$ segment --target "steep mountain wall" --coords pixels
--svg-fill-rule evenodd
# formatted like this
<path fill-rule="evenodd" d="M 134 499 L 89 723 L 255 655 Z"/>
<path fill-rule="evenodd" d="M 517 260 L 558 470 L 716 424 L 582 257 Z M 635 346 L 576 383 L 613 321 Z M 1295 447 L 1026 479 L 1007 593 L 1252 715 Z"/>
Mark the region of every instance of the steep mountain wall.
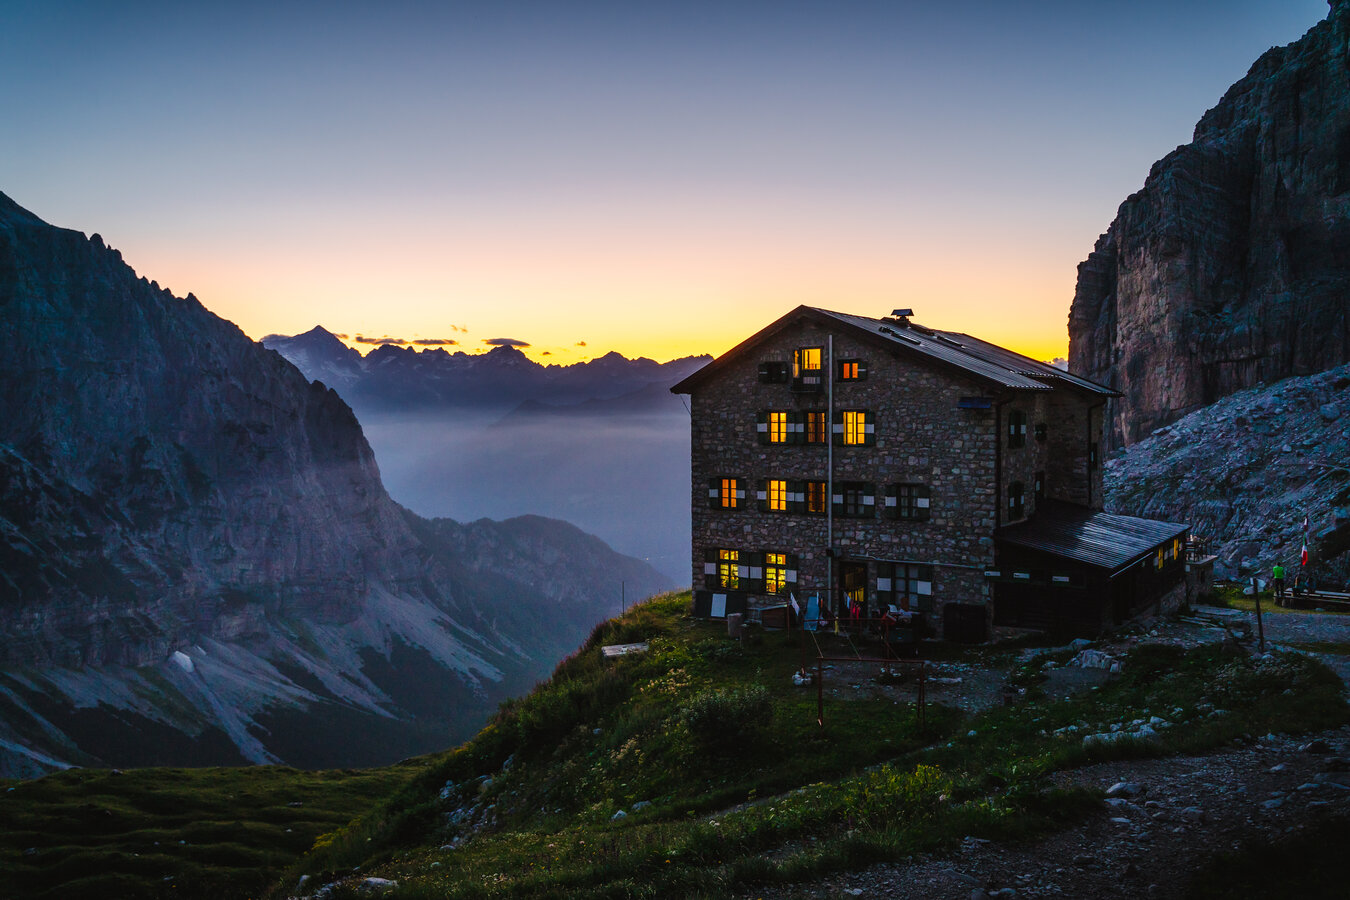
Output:
<path fill-rule="evenodd" d="M 0 777 L 33 774 L 64 765 L 274 762 L 338 766 L 383 762 L 445 746 L 471 735 L 499 700 L 527 688 L 618 606 L 621 578 L 640 596 L 668 585 L 657 572 L 560 522 L 540 519 L 466 524 L 420 519 L 390 500 L 357 420 L 342 399 L 204 308 L 139 277 L 98 237 L 53 227 L 0 196 L 0 453 Z"/>
<path fill-rule="evenodd" d="M 1108 444 L 1130 444 L 1163 424 L 1240 389 L 1294 375 L 1320 372 L 1350 360 L 1350 21 L 1350 0 L 1332 0 L 1330 15 L 1294 44 L 1268 51 L 1197 125 L 1193 140 L 1154 165 L 1142 189 L 1125 200 L 1113 222 L 1080 269 L 1069 321 L 1071 371 L 1117 388 L 1124 396 L 1108 405 Z"/>

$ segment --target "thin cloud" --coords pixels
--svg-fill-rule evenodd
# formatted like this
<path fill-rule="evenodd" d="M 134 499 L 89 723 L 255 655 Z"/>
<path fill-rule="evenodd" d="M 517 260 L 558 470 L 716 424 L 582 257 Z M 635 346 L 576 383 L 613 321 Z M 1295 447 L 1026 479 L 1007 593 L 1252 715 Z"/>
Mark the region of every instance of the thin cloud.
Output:
<path fill-rule="evenodd" d="M 334 336 L 335 337 L 342 340 L 347 340 L 350 335 L 343 333 L 335 333 Z"/>
<path fill-rule="evenodd" d="M 391 337 L 384 337 L 376 338 L 357 335 L 353 340 L 360 343 L 379 346 L 386 345 L 406 345 L 409 343 L 406 339 Z"/>
<path fill-rule="evenodd" d="M 578 341 L 575 346 L 581 347 L 585 347 L 587 346 L 587 342 L 585 341 Z"/>
<path fill-rule="evenodd" d="M 423 346 L 434 346 L 457 345 L 458 341 L 453 339 L 437 338 L 432 338 L 428 339 L 416 339 L 412 341 L 413 344 Z"/>
<path fill-rule="evenodd" d="M 484 339 L 483 343 L 491 346 L 498 347 L 506 346 L 518 348 L 526 348 L 532 345 L 530 343 L 516 339 L 510 338 L 493 338 L 489 339 Z"/>
<path fill-rule="evenodd" d="M 551 351 L 543 351 L 540 356 L 549 356 L 553 355 Z"/>

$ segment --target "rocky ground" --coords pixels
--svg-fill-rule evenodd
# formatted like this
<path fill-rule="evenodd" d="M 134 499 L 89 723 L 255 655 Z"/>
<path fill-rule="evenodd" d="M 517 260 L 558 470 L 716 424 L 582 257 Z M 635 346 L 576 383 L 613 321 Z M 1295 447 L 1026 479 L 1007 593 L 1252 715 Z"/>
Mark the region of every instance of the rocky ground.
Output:
<path fill-rule="evenodd" d="M 803 884 L 759 890 L 747 896 L 778 900 L 807 897 L 919 897 L 937 900 L 980 900 L 987 897 L 1057 898 L 1174 898 L 1183 896 L 1192 874 L 1220 852 L 1238 850 L 1254 838 L 1266 842 L 1293 833 L 1327 816 L 1350 818 L 1350 726 L 1311 736 L 1266 735 L 1248 746 L 1228 748 L 1203 756 L 1109 762 L 1058 774 L 1057 783 L 1102 789 L 1110 795 L 1102 812 L 1079 825 L 1029 845 L 1005 845 L 967 837 L 957 853 L 900 864 L 884 864 Z M 1345 679 L 1350 677 L 1350 656 L 1337 652 L 1350 642 L 1350 616 L 1274 612 L 1263 618 L 1268 645 L 1312 648 Z M 1226 638 L 1224 629 L 1189 622 L 1161 623 L 1134 631 L 1116 642 L 1120 651 L 1145 641 L 1193 646 Z M 995 701 L 1001 691 L 1001 673 L 967 671 L 962 680 L 970 709 Z M 1095 675 L 1049 682 L 1067 691 L 1085 687 Z"/>
<path fill-rule="evenodd" d="M 1268 576 L 1274 562 L 1297 568 L 1304 539 L 1303 518 L 1308 517 L 1312 573 L 1324 589 L 1342 590 L 1350 577 L 1350 374 L 1350 364 L 1315 375 L 1299 377 L 1238 392 L 1155 431 L 1144 439 L 1115 454 L 1105 464 L 1106 511 L 1190 524 L 1192 533 L 1206 541 L 1208 551 L 1217 555 L 1216 577 Z"/>

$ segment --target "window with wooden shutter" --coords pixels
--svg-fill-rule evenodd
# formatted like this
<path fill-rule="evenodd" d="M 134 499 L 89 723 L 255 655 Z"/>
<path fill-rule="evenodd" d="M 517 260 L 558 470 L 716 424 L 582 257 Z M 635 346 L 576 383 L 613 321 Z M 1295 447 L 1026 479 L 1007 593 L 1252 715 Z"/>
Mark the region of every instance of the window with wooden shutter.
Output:
<path fill-rule="evenodd" d="M 1024 495 L 1024 487 L 1021 481 L 1013 481 L 1008 488 L 1008 515 L 1010 521 L 1023 518 L 1025 514 Z"/>
<path fill-rule="evenodd" d="M 784 444 L 788 442 L 788 421 L 789 415 L 787 411 L 773 410 L 767 412 L 767 443 L 774 444 Z"/>
<path fill-rule="evenodd" d="M 786 593 L 788 589 L 787 574 L 787 553 L 765 552 L 763 556 L 763 590 L 765 594 L 776 595 Z"/>
<path fill-rule="evenodd" d="M 745 503 L 745 483 L 739 478 L 723 476 L 711 479 L 709 487 L 709 508 L 727 510 L 734 510 L 743 508 Z"/>
<path fill-rule="evenodd" d="M 926 521 L 930 518 L 931 498 L 929 486 L 920 484 L 895 484 L 887 487 L 885 500 L 884 517 L 892 519 L 918 521 Z"/>
<path fill-rule="evenodd" d="M 719 551 L 715 548 L 706 548 L 704 556 L 704 587 L 708 590 L 717 590 L 719 586 L 718 575 L 718 567 Z"/>
<path fill-rule="evenodd" d="M 933 606 L 932 600 L 933 590 L 933 566 L 910 563 L 896 563 L 893 567 L 893 578 L 892 585 L 897 605 L 910 610 L 931 611 Z"/>
<path fill-rule="evenodd" d="M 827 483 L 823 481 L 805 481 L 805 513 L 810 514 L 826 515 L 827 505 L 831 500 L 827 495 Z"/>
<path fill-rule="evenodd" d="M 789 370 L 787 363 L 780 361 L 772 361 L 759 363 L 759 383 L 787 383 Z"/>
<path fill-rule="evenodd" d="M 1025 445 L 1027 426 L 1027 417 L 1025 412 L 1013 409 L 1009 411 L 1007 429 L 1007 446 L 1011 449 L 1021 448 Z"/>
<path fill-rule="evenodd" d="M 863 360 L 855 359 L 845 359 L 839 361 L 837 365 L 837 376 L 839 381 L 857 381 L 865 379 L 867 375 L 867 366 Z"/>
<path fill-rule="evenodd" d="M 876 597 L 879 605 L 883 611 L 895 603 L 894 581 L 894 564 L 887 562 L 878 562 L 876 569 Z"/>
<path fill-rule="evenodd" d="M 834 443 L 838 446 L 871 446 L 875 439 L 875 428 L 871 412 L 866 410 L 837 410 L 834 416 Z"/>
<path fill-rule="evenodd" d="M 875 516 L 876 504 L 875 485 L 864 482 L 840 482 L 835 484 L 835 492 L 832 500 L 834 515 L 845 518 L 870 518 Z"/>
<path fill-rule="evenodd" d="M 800 348 L 794 352 L 792 368 L 792 390 L 802 392 L 817 392 L 823 389 L 823 347 L 807 347 Z"/>
<path fill-rule="evenodd" d="M 1045 499 L 1045 473 L 1041 471 L 1035 473 L 1034 480 L 1034 496 L 1035 500 L 1038 504 Z"/>
<path fill-rule="evenodd" d="M 806 513 L 806 482 L 801 480 L 792 480 L 787 483 L 787 511 L 791 513 Z"/>
<path fill-rule="evenodd" d="M 765 510 L 773 512 L 788 512 L 788 481 L 781 479 L 768 479 L 765 484 Z"/>
<path fill-rule="evenodd" d="M 741 586 L 741 570 L 740 551 L 733 549 L 719 549 L 717 567 L 717 588 L 724 590 L 739 590 Z"/>
<path fill-rule="evenodd" d="M 828 426 L 826 410 L 809 410 L 804 413 L 805 419 L 805 444 L 822 444 L 826 442 Z"/>

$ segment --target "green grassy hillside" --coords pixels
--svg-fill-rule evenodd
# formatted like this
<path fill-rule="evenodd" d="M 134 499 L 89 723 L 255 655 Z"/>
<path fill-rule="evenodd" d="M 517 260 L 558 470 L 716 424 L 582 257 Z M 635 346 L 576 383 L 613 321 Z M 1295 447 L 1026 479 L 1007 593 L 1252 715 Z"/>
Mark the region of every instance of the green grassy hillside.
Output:
<path fill-rule="evenodd" d="M 1050 789 L 1047 774 L 1104 758 L 1200 751 L 1248 734 L 1318 730 L 1347 720 L 1339 679 L 1319 664 L 1296 654 L 1253 660 L 1214 648 L 1139 647 L 1120 678 L 1071 699 L 1045 697 L 1038 687 L 1042 660 L 1019 665 L 1015 650 L 934 648 L 1007 670 L 1010 680 L 1028 689 L 1023 700 L 972 716 L 930 705 L 922 728 L 913 707 L 863 685 L 830 685 L 824 728 L 817 724 L 815 690 L 791 684 L 801 657 L 796 634 L 770 633 L 746 644 L 728 640 L 722 625 L 688 618 L 688 593 L 657 598 L 604 625 L 532 695 L 507 705 L 473 741 L 430 760 L 406 786 L 348 827 L 324 835 L 278 882 L 273 896 L 285 896 L 304 875 L 307 888 L 333 883 L 328 897 L 358 896 L 367 876 L 397 880 L 396 897 L 621 897 L 718 896 L 761 883 L 793 881 L 852 866 L 953 846 L 965 835 L 1022 840 L 1062 826 L 1098 806 L 1099 797 Z M 1081 735 L 1132 719 L 1147 709 L 1163 711 L 1175 725 L 1154 741 L 1125 740 L 1085 749 Z M 606 660 L 601 645 L 649 641 L 648 653 Z"/>
<path fill-rule="evenodd" d="M 419 768 L 416 762 L 384 769 L 308 772 L 282 767 L 255 767 L 199 769 L 73 770 L 32 781 L 0 783 L 0 897 L 15 898 L 59 898 L 63 900 L 131 900 L 180 897 L 196 900 L 238 900 L 259 895 L 281 870 L 310 848 L 318 835 L 339 828 L 408 782 Z"/>

